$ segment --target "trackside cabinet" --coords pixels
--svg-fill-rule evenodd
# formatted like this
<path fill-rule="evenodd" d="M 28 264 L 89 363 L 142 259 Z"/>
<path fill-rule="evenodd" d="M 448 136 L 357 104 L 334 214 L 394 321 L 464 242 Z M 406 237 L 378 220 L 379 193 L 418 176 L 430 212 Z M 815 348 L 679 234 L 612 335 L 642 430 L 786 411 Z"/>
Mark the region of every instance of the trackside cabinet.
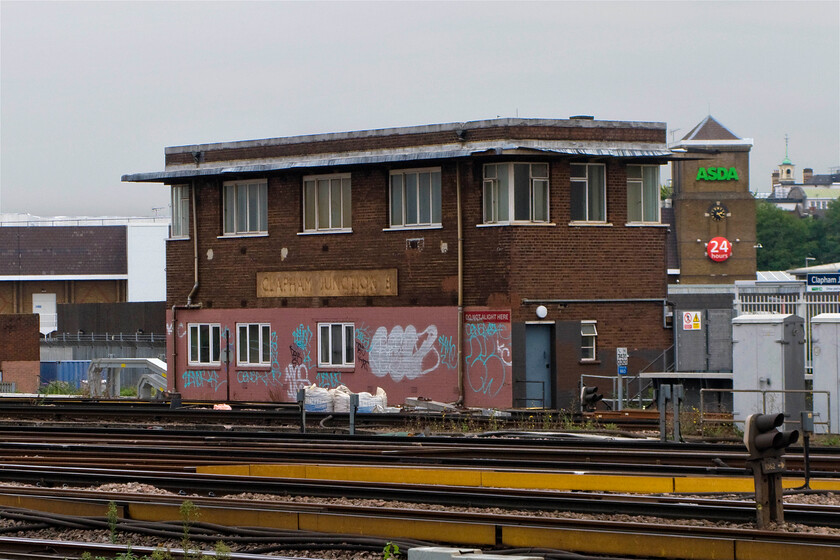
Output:
<path fill-rule="evenodd" d="M 830 433 L 840 433 L 840 313 L 824 313 L 811 318 L 812 361 L 813 385 L 814 391 L 828 391 L 828 397 L 821 393 L 815 393 L 813 401 L 815 420 L 815 429 L 817 433 L 826 433 L 827 425 L 819 423 L 830 421 Z"/>
<path fill-rule="evenodd" d="M 805 333 L 804 320 L 796 315 L 746 314 L 733 318 L 733 414 L 736 422 L 743 422 L 752 413 L 766 414 L 783 412 L 787 421 L 799 420 L 801 411 L 805 410 L 805 393 L 785 393 L 784 391 L 805 390 Z"/>

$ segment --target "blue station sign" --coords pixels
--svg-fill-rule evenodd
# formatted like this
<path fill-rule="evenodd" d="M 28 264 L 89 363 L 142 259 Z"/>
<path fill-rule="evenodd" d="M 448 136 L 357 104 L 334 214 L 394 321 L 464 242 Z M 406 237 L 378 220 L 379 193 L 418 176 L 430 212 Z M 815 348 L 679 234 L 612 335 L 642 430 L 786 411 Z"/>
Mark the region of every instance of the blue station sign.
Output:
<path fill-rule="evenodd" d="M 835 292 L 840 291 L 840 272 L 838 273 L 807 273 L 806 280 L 807 290 L 810 292 Z"/>

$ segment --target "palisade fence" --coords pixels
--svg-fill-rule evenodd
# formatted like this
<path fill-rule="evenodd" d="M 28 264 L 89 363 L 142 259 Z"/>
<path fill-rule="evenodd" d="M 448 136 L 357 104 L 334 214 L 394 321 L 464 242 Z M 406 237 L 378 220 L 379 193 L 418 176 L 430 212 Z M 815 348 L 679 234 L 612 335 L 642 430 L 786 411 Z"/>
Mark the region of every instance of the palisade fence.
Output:
<path fill-rule="evenodd" d="M 823 313 L 840 313 L 840 292 L 808 292 L 804 282 L 798 282 L 787 285 L 774 284 L 765 286 L 758 283 L 743 284 L 735 282 L 735 291 L 734 306 L 736 316 L 744 314 L 793 314 L 803 318 L 805 323 L 806 355 L 806 373 L 811 373 L 812 355 L 811 320 L 816 316 Z"/>

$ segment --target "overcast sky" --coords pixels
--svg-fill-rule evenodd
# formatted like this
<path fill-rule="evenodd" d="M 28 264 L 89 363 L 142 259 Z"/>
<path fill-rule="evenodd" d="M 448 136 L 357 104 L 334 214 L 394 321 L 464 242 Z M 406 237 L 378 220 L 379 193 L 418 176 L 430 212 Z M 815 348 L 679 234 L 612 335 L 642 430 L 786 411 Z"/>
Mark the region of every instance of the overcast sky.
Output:
<path fill-rule="evenodd" d="M 0 143 L 0 211 L 52 215 L 153 215 L 156 207 L 168 214 L 169 194 L 163 185 L 120 183 L 122 174 L 163 170 L 166 146 L 509 117 L 562 118 L 585 113 L 604 120 L 665 121 L 677 140 L 710 113 L 738 136 L 754 139 L 750 173 L 752 191 L 769 191 L 771 173 L 785 156 L 785 134 L 798 179 L 804 166 L 823 174 L 840 164 L 840 2 L 475 2 L 455 3 L 351 2 L 329 3 L 246 2 L 22 2 L 3 0 L 0 4 Z"/>

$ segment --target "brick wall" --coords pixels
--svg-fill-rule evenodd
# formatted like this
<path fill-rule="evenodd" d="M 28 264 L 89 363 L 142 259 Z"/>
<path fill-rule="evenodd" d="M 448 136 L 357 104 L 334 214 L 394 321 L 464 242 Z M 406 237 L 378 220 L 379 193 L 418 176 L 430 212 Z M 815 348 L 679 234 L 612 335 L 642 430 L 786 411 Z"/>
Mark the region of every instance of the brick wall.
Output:
<path fill-rule="evenodd" d="M 0 370 L 3 374 L 3 382 L 15 382 L 17 392 L 37 392 L 40 370 L 40 350 L 39 319 L 37 314 L 12 314 L 10 315 L 0 315 Z"/>

